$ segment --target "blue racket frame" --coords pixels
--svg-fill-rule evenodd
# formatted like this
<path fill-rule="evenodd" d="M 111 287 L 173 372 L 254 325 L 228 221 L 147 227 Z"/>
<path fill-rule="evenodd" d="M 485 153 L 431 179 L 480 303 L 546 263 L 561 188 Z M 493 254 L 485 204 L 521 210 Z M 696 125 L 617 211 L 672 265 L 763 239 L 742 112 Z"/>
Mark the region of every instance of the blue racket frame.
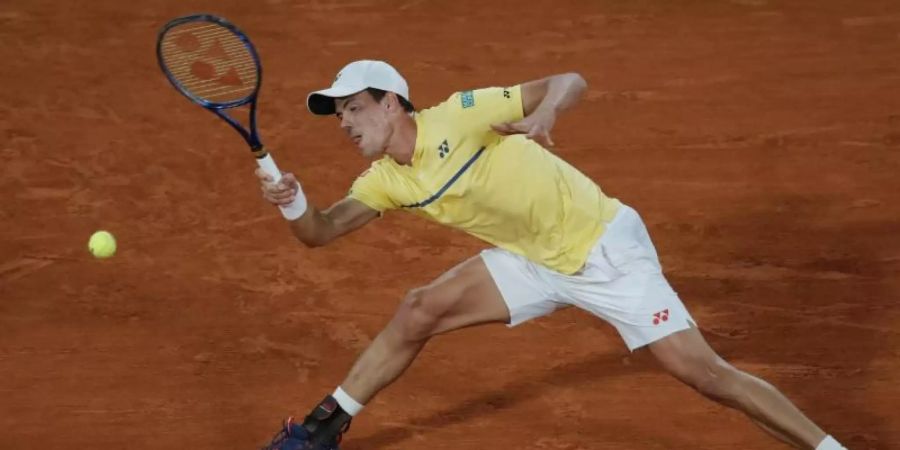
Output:
<path fill-rule="evenodd" d="M 193 102 L 214 113 L 234 128 L 246 141 L 253 151 L 257 152 L 263 148 L 257 129 L 256 120 L 257 102 L 262 80 L 262 67 L 258 53 L 249 38 L 236 26 L 222 17 L 203 13 L 205 14 L 194 14 L 176 18 L 166 23 L 158 33 L 157 44 L 157 59 L 160 67 L 172 85 L 182 94 Z M 211 102 L 193 95 L 173 76 L 164 63 L 162 53 L 162 39 L 171 28 L 190 22 L 207 22 L 223 26 L 236 35 L 243 43 L 252 56 L 257 72 L 256 85 L 252 93 L 245 98 L 230 102 L 221 103 Z M 249 130 L 242 126 L 238 121 L 227 114 L 225 110 L 245 105 L 250 103 L 249 122 Z M 262 157 L 266 154 L 262 152 L 257 157 Z"/>

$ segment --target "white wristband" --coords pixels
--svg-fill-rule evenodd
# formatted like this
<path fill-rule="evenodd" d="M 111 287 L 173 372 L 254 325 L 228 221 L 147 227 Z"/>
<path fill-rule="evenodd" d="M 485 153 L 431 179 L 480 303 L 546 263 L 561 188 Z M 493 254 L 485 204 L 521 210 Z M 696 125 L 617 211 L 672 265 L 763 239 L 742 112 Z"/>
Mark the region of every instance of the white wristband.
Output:
<path fill-rule="evenodd" d="M 302 189 L 298 181 L 296 196 L 293 202 L 279 207 L 283 216 L 288 220 L 295 220 L 301 217 L 307 211 L 308 204 Z M 280 180 L 281 174 L 270 154 L 267 154 L 262 158 L 257 159 L 257 163 L 265 172 L 271 176 L 276 183 Z"/>
<path fill-rule="evenodd" d="M 290 221 L 300 218 L 306 211 L 308 207 L 308 203 L 301 186 L 298 181 L 296 186 L 297 190 L 295 195 L 295 199 L 288 205 L 280 205 L 279 207 L 284 218 Z"/>

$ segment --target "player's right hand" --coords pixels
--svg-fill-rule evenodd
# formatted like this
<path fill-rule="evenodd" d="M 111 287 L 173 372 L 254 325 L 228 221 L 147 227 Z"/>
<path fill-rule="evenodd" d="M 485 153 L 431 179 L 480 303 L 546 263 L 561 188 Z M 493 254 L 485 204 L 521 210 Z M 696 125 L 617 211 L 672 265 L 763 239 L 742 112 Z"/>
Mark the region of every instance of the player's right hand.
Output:
<path fill-rule="evenodd" d="M 507 136 L 517 134 L 524 134 L 527 138 L 536 142 L 546 148 L 552 148 L 554 144 L 550 134 L 556 120 L 555 113 L 544 110 L 537 110 L 528 116 L 517 122 L 507 122 L 496 124 L 492 124 L 491 127 L 494 131 L 502 136 Z"/>
<path fill-rule="evenodd" d="M 260 181 L 264 199 L 275 205 L 284 206 L 289 204 L 294 201 L 299 185 L 294 175 L 290 173 L 284 173 L 279 181 L 275 184 L 272 177 L 259 168 L 255 173 Z"/>

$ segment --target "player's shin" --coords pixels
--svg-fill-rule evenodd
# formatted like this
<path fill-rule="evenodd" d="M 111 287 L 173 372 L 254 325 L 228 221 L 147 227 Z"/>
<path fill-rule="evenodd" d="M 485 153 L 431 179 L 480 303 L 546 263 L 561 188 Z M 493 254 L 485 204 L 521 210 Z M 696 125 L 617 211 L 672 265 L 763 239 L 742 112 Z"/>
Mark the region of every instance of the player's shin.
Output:
<path fill-rule="evenodd" d="M 379 392 L 397 379 L 413 361 L 424 346 L 427 340 L 410 340 L 404 339 L 390 327 L 380 333 L 354 364 L 345 380 L 340 386 L 353 398 L 364 405 Z"/>

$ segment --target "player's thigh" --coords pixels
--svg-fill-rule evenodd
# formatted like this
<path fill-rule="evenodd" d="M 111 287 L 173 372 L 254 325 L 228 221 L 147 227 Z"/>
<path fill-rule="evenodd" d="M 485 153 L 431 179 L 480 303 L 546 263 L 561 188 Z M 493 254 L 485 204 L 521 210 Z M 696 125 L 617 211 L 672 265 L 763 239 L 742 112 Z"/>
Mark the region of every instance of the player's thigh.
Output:
<path fill-rule="evenodd" d="M 421 332 L 433 335 L 478 324 L 497 322 L 507 323 L 509 319 L 509 312 L 497 287 L 483 261 L 480 257 L 476 256 L 461 263 L 449 270 L 427 285 L 413 290 L 407 296 L 396 318 L 408 326 L 419 328 Z"/>

